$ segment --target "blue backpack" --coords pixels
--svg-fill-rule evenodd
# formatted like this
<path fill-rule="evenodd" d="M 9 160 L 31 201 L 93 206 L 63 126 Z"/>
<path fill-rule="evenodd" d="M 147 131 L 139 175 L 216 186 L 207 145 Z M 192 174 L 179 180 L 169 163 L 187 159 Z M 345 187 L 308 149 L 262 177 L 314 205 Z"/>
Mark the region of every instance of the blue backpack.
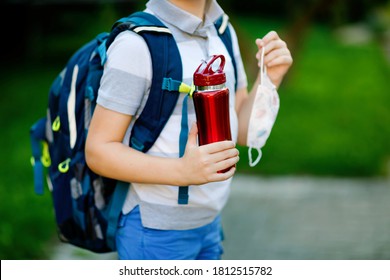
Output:
<path fill-rule="evenodd" d="M 50 88 L 48 99 L 47 115 L 33 124 L 30 131 L 35 192 L 43 195 L 45 177 L 53 199 L 53 204 L 59 240 L 98 253 L 116 251 L 115 235 L 118 220 L 130 184 L 103 177 L 90 170 L 85 161 L 84 148 L 90 122 L 95 107 L 107 50 L 118 34 L 126 30 L 135 32 L 143 37 L 149 48 L 153 64 L 153 77 L 149 96 L 143 111 L 135 122 L 131 134 L 129 146 L 143 152 L 147 152 L 158 137 L 176 105 L 180 92 L 190 93 L 191 88 L 182 83 L 182 68 L 180 55 L 175 41 L 169 29 L 153 15 L 143 12 L 137 12 L 117 21 L 109 32 L 101 33 L 78 50 L 68 61 L 65 67 L 56 78 Z M 234 58 L 226 15 L 215 24 L 221 38 L 224 42 L 232 58 Z M 188 188 L 184 187 L 180 189 L 179 203 L 185 204 L 188 200 Z M 185 147 L 186 138 L 182 137 L 180 145 Z M 188 128 L 181 131 L 183 135 L 188 135 Z"/>

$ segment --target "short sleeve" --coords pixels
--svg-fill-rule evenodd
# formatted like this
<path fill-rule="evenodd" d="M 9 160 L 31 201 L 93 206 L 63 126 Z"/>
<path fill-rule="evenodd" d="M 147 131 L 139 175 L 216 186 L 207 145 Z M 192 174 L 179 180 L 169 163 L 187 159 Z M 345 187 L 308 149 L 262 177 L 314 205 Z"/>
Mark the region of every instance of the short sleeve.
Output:
<path fill-rule="evenodd" d="M 243 63 L 242 59 L 238 42 L 237 35 L 232 25 L 230 23 L 229 26 L 232 38 L 233 49 L 234 57 L 236 62 L 237 72 L 237 89 L 244 88 L 248 87 L 247 77 Z"/>
<path fill-rule="evenodd" d="M 140 107 L 143 99 L 147 94 L 150 88 L 152 76 L 152 66 L 150 53 L 146 43 L 141 36 L 131 31 L 125 31 L 118 35 L 118 36 L 110 46 L 107 52 L 107 61 L 105 65 L 97 100 L 98 104 L 108 109 L 121 113 L 134 116 Z"/>

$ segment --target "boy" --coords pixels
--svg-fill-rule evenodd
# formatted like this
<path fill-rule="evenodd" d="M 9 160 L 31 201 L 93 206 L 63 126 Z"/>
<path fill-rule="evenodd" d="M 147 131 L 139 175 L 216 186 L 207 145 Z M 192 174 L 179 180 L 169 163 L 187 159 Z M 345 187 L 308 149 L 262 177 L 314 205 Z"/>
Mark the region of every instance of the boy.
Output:
<path fill-rule="evenodd" d="M 248 125 L 253 99 L 259 80 L 255 83 L 253 92 L 248 95 L 246 77 L 235 32 L 230 24 L 229 28 L 232 33 L 233 47 L 237 68 L 237 91 L 234 87 L 235 81 L 232 61 L 215 28 L 213 22 L 223 14 L 223 10 L 215 0 L 149 0 L 146 5 L 146 11 L 155 15 L 170 29 L 178 45 L 183 67 L 183 81 L 188 84 L 192 84 L 192 74 L 201 62 L 214 54 L 223 54 L 226 58 L 225 72 L 230 93 L 230 118 L 233 141 L 224 141 L 202 146 L 197 146 L 197 131 L 195 113 L 192 102 L 188 102 L 188 121 L 192 125 L 183 157 L 179 158 L 179 140 L 181 113 L 181 108 L 184 96 L 180 96 L 175 109 L 156 142 L 146 154 L 128 147 L 129 132 L 133 121 L 142 110 L 150 88 L 152 72 L 151 58 L 145 42 L 140 36 L 128 31 L 122 32 L 109 48 L 107 61 L 101 83 L 97 106 L 90 126 L 86 147 L 87 164 L 96 172 L 104 176 L 132 183 L 123 207 L 116 238 L 119 259 L 220 259 L 222 253 L 220 213 L 228 198 L 231 179 L 235 171 L 235 167 L 224 173 L 216 173 L 237 163 L 240 157 L 234 143 L 245 145 Z M 261 48 L 265 48 L 265 62 L 270 80 L 278 87 L 292 63 L 291 55 L 286 45 L 275 32 L 270 32 L 263 38 L 255 41 L 260 51 L 255 55 L 259 60 Z M 189 202 L 185 206 L 177 203 L 178 186 L 189 186 Z"/>

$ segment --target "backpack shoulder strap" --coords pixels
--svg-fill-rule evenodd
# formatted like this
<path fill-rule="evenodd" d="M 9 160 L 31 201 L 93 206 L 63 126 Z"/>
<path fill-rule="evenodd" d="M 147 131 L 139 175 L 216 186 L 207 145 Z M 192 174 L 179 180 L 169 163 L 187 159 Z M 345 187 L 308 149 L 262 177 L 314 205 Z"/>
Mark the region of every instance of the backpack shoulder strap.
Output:
<path fill-rule="evenodd" d="M 175 107 L 179 96 L 179 90 L 167 89 L 163 87 L 164 83 L 167 78 L 177 81 L 182 81 L 182 64 L 180 54 L 176 42 L 168 28 L 158 19 L 154 15 L 144 12 L 136 12 L 127 17 L 120 20 L 114 25 L 114 30 L 123 28 L 132 30 L 143 37 L 149 49 L 153 65 L 152 82 L 149 96 L 144 108 L 134 124 L 130 139 L 130 146 L 140 151 L 145 152 L 149 150 L 159 136 Z"/>
<path fill-rule="evenodd" d="M 107 39 L 105 44 L 101 44 L 98 51 L 103 65 L 107 59 L 106 52 L 110 45 L 121 32 L 127 30 L 133 31 L 143 37 L 149 49 L 153 66 L 152 81 L 149 97 L 142 112 L 134 124 L 131 135 L 129 145 L 134 148 L 143 152 L 147 152 L 156 140 L 164 127 L 175 107 L 179 96 L 179 91 L 178 87 L 166 87 L 167 81 L 177 81 L 180 83 L 182 79 L 182 64 L 180 54 L 175 40 L 170 31 L 158 18 L 151 14 L 144 12 L 136 12 L 126 17 L 122 18 L 115 22 Z"/>
<path fill-rule="evenodd" d="M 237 89 L 237 78 L 238 76 L 237 71 L 237 67 L 234 54 L 233 47 L 232 38 L 229 26 L 229 17 L 225 14 L 223 14 L 214 24 L 217 30 L 217 32 L 219 36 L 225 45 L 232 60 L 233 68 L 234 66 L 235 84 L 235 89 Z"/>

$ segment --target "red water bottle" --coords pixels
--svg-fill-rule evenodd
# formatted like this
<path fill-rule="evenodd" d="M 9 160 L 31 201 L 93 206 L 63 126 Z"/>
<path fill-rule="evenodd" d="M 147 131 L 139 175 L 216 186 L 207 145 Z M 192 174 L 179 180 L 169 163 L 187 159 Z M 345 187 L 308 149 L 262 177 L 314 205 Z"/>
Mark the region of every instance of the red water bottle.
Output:
<path fill-rule="evenodd" d="M 203 145 L 215 142 L 227 140 L 232 140 L 230 124 L 229 103 L 229 89 L 225 86 L 226 80 L 226 76 L 223 70 L 225 63 L 225 57 L 222 55 L 213 55 L 208 61 L 204 61 L 197 69 L 194 74 L 194 80 L 195 90 L 193 96 L 194 105 L 196 114 L 199 140 L 199 145 Z M 221 171 L 219 172 L 227 172 L 231 167 Z"/>

